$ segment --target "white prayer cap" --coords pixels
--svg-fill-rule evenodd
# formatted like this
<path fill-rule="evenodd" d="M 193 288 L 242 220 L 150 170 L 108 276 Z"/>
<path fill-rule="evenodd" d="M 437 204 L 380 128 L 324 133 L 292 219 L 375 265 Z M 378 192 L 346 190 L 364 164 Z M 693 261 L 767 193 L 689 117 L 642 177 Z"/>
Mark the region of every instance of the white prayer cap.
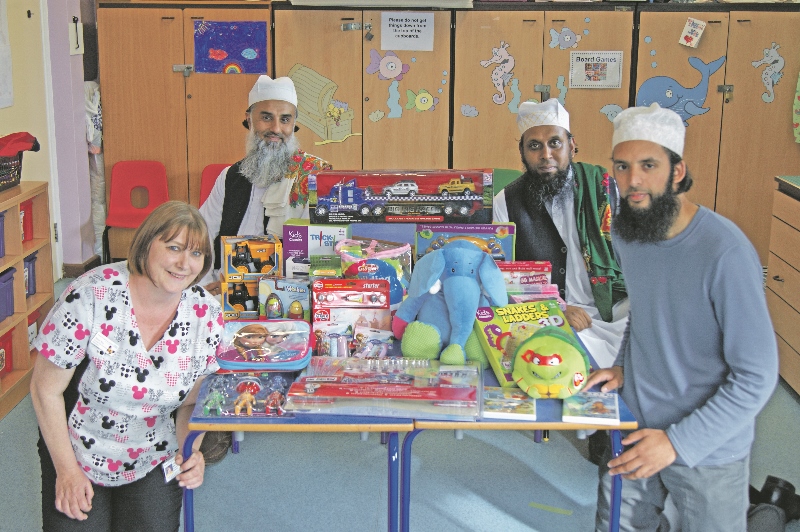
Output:
<path fill-rule="evenodd" d="M 522 135 L 529 129 L 536 126 L 550 125 L 562 127 L 569 133 L 569 114 L 556 98 L 552 98 L 542 103 L 536 103 L 527 101 L 522 103 L 519 107 L 517 117 L 517 124 Z"/>
<path fill-rule="evenodd" d="M 261 75 L 249 93 L 249 101 L 248 108 L 256 103 L 267 100 L 276 100 L 285 101 L 297 107 L 297 95 L 293 81 L 287 77 L 283 77 L 272 79 L 266 75 Z"/>
<path fill-rule="evenodd" d="M 677 113 L 671 110 L 661 108 L 656 102 L 647 107 L 631 107 L 620 112 L 613 120 L 614 130 L 612 140 L 612 150 L 618 144 L 625 141 L 640 140 L 650 141 L 665 147 L 682 157 L 683 153 L 685 134 L 685 127 L 682 119 Z"/>

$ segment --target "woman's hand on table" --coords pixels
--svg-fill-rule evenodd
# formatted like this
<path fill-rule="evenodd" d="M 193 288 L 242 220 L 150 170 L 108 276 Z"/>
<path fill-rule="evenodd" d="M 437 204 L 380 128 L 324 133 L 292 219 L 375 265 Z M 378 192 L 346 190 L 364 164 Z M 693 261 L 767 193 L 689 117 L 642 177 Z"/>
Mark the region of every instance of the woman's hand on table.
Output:
<path fill-rule="evenodd" d="M 57 510 L 63 513 L 69 518 L 81 521 L 88 519 L 87 513 L 93 508 L 91 502 L 94 494 L 91 482 L 88 478 L 76 463 L 76 467 L 65 473 L 57 473 L 55 492 L 55 506 Z"/>
<path fill-rule="evenodd" d="M 192 455 L 184 462 L 182 454 L 179 452 L 175 458 L 175 463 L 180 466 L 181 473 L 176 477 L 181 487 L 189 489 L 196 489 L 202 484 L 204 477 L 205 461 L 202 453 L 198 450 L 193 450 Z"/>

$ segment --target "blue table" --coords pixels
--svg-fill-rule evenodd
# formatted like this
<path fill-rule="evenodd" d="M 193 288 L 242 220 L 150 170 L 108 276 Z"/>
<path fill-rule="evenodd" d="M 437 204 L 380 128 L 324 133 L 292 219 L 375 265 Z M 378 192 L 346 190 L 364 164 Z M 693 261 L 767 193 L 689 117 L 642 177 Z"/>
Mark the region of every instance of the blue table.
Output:
<path fill-rule="evenodd" d="M 398 501 L 399 455 L 398 432 L 408 432 L 414 429 L 413 419 L 361 416 L 324 415 L 318 414 L 299 414 L 289 417 L 263 417 L 229 416 L 210 417 L 202 415 L 203 404 L 207 393 L 207 381 L 202 387 L 189 424 L 189 432 L 183 445 L 183 455 L 185 460 L 192 454 L 192 446 L 197 437 L 204 432 L 211 431 L 278 432 L 375 432 L 387 434 L 388 500 L 388 532 L 398 532 Z M 184 489 L 183 496 L 184 530 L 190 532 L 194 531 L 193 489 Z"/>
<path fill-rule="evenodd" d="M 555 399 L 539 399 L 536 403 L 536 421 L 513 421 L 498 419 L 489 419 L 474 421 L 428 421 L 420 419 L 414 419 L 414 430 L 405 435 L 402 446 L 402 468 L 400 484 L 401 493 L 400 508 L 400 528 L 402 532 L 408 532 L 410 524 L 411 452 L 414 439 L 425 429 L 443 430 L 532 430 L 536 431 L 551 430 L 576 430 L 585 429 L 610 430 L 613 456 L 618 456 L 622 451 L 620 430 L 634 430 L 639 426 L 628 407 L 620 397 L 619 402 L 621 424 L 617 426 L 565 423 L 561 421 L 562 401 Z M 622 478 L 618 475 L 613 477 L 610 524 L 610 532 L 617 532 L 619 528 L 619 514 L 621 502 Z M 485 385 L 497 385 L 491 382 L 494 377 L 489 370 L 485 375 Z"/>

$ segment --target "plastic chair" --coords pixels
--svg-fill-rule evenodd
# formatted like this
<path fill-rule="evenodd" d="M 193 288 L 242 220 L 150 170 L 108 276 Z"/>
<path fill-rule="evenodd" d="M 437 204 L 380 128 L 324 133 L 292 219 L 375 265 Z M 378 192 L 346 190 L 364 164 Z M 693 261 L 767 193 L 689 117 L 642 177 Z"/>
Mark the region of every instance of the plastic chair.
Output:
<path fill-rule="evenodd" d="M 227 164 L 209 164 L 202 170 L 200 191 L 199 206 L 202 206 L 210 194 L 215 184 L 216 180 L 224 168 L 231 166 Z"/>
<path fill-rule="evenodd" d="M 493 170 L 493 193 L 496 195 L 506 186 L 522 175 L 522 171 L 509 169 L 495 168 Z"/>
<path fill-rule="evenodd" d="M 105 229 L 103 235 L 103 262 L 108 264 L 111 260 L 108 232 L 110 228 L 124 228 L 133 229 L 138 228 L 144 220 L 156 207 L 169 200 L 167 177 L 166 170 L 163 164 L 157 161 L 137 160 L 133 161 L 121 161 L 114 164 L 111 174 L 108 213 Z M 133 205 L 131 196 L 134 188 L 143 188 L 147 190 L 148 196 L 148 205 L 140 208 Z"/>

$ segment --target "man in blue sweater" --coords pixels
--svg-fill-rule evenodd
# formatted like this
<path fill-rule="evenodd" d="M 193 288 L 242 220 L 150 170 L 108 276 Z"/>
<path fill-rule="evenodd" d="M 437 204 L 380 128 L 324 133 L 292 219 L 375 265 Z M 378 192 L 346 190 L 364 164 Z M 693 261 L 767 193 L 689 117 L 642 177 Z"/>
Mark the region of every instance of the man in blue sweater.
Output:
<path fill-rule="evenodd" d="M 613 173 L 621 192 L 621 206 L 612 226 L 614 247 L 626 281 L 630 302 L 630 318 L 620 351 L 612 367 L 594 372 L 587 381 L 587 387 L 602 383 L 602 391 L 618 389 L 638 421 L 640 429 L 624 437 L 625 452 L 601 465 L 596 522 L 597 531 L 608 529 L 611 475 L 623 475 L 623 486 L 620 530 L 657 530 L 668 493 L 673 498 L 684 531 L 745 531 L 749 481 L 749 455 L 754 436 L 755 418 L 772 394 L 778 377 L 777 347 L 765 300 L 760 260 L 749 240 L 731 221 L 685 198 L 693 181 L 682 158 L 685 128 L 678 114 L 655 105 L 624 110 L 615 118 L 612 146 Z"/>

